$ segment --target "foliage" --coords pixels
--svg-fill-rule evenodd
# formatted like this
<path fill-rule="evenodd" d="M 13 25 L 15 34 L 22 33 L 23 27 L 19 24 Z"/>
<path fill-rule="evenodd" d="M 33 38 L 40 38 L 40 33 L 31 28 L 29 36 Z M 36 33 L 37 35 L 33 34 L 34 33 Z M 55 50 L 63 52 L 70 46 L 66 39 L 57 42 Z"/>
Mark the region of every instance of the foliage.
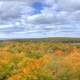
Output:
<path fill-rule="evenodd" d="M 43 41 L 39 42 L 25 41 L 20 42 L 18 41 L 4 41 L 6 42 L 1 42 L 0 45 L 1 43 L 0 52 L 0 80 L 80 80 L 80 49 L 79 47 L 75 45 L 65 44 L 60 43 L 60 44 L 48 42 L 41 42 Z"/>

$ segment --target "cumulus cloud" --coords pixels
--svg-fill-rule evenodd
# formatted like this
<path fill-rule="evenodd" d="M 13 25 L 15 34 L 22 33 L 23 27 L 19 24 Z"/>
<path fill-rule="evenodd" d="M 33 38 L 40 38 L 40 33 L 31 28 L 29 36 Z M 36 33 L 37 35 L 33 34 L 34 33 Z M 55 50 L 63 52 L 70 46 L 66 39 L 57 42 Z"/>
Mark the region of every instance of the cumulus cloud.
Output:
<path fill-rule="evenodd" d="M 71 11 L 76 10 L 80 10 L 80 0 L 58 0 L 58 3 L 60 7 L 62 7 L 63 10 L 67 10 Z"/>
<path fill-rule="evenodd" d="M 77 32 L 79 32 L 79 29 L 80 31 L 79 25 L 80 27 L 80 0 L 19 0 L 21 1 L 17 0 L 12 1 L 8 0 L 4 0 L 6 1 L 0 1 L 0 23 L 1 29 L 0 27 L 0 32 L 8 33 L 15 32 L 17 34 L 23 33 L 27 34 L 29 34 L 27 33 L 32 34 L 31 37 L 35 35 L 35 36 L 39 33 L 41 35 L 47 34 L 45 35 L 47 36 L 51 36 L 53 35 L 54 37 L 54 33 L 57 33 L 58 35 L 57 36 L 59 35 L 60 36 L 64 34 L 66 33 L 65 37 L 68 33 L 74 32 L 73 33 L 74 36 L 77 35 L 76 31 Z M 32 6 L 36 4 L 42 4 L 39 6 Z M 58 33 L 61 33 L 61 35 L 58 34 Z M 77 34 L 79 35 L 80 33 Z M 69 34 L 71 35 L 73 34 L 71 34 Z"/>
<path fill-rule="evenodd" d="M 32 14 L 30 13 L 34 10 L 29 6 L 25 6 L 28 4 L 24 2 L 14 1 L 0 1 L 0 22 L 5 23 L 7 20 L 7 22 L 13 20 L 11 21 L 19 19 L 21 16 L 22 15 L 26 14 L 27 15 Z"/>

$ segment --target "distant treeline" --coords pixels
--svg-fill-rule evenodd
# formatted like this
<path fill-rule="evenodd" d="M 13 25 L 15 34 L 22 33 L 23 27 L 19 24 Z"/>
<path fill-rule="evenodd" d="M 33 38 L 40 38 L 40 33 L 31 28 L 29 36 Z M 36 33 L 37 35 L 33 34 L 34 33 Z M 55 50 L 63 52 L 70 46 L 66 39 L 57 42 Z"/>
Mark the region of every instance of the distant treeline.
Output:
<path fill-rule="evenodd" d="M 5 40 L 4 38 L 4 40 L 0 40 L 0 42 L 10 41 L 13 42 L 27 42 L 25 41 L 30 42 L 48 42 L 53 43 L 51 42 L 56 43 L 80 43 L 80 38 L 69 38 L 59 37 L 55 38 L 57 37 L 53 38 L 30 38 L 26 39 L 28 38 L 20 39 L 9 39 Z"/>

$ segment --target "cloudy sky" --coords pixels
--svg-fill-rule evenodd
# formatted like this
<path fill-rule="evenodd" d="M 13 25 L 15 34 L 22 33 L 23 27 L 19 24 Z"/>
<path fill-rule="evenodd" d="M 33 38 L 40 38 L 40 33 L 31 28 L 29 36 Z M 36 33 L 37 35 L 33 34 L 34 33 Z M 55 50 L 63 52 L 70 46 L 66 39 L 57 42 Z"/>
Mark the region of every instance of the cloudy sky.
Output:
<path fill-rule="evenodd" d="M 0 0 L 0 38 L 34 38 L 51 37 L 80 37 L 80 0 Z"/>

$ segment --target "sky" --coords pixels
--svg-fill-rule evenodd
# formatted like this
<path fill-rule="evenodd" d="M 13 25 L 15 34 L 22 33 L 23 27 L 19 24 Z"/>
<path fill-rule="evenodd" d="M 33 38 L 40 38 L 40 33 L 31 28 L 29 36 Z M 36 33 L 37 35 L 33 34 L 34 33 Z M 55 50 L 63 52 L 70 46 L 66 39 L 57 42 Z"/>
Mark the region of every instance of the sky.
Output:
<path fill-rule="evenodd" d="M 14 38 L 37 38 L 54 37 L 80 37 L 80 0 L 0 0 L 0 39 L 5 38 L 9 39 Z"/>

